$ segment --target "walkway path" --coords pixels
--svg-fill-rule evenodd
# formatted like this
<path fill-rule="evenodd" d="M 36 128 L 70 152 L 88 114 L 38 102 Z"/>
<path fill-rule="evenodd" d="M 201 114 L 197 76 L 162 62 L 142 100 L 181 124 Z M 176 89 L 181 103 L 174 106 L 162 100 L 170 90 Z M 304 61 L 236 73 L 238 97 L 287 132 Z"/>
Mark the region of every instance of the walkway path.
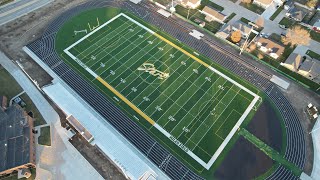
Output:
<path fill-rule="evenodd" d="M 320 142 L 320 117 L 319 117 L 316 122 L 312 130 L 312 137 L 314 149 L 314 163 L 312 172 L 311 177 L 315 179 L 319 178 L 320 176 Z"/>
<path fill-rule="evenodd" d="M 46 179 L 50 178 L 55 179 L 81 179 L 88 180 L 93 179 L 98 180 L 103 179 L 101 176 L 77 150 L 73 146 L 68 140 L 68 137 L 65 129 L 60 126 L 60 120 L 58 115 L 47 101 L 34 85 L 20 69 L 7 57 L 0 51 L 0 63 L 14 78 L 28 95 L 38 109 L 41 114 L 47 123 L 51 125 L 51 138 L 52 145 L 51 147 L 43 146 L 37 146 L 36 156 L 37 168 L 37 175 L 36 179 Z"/>

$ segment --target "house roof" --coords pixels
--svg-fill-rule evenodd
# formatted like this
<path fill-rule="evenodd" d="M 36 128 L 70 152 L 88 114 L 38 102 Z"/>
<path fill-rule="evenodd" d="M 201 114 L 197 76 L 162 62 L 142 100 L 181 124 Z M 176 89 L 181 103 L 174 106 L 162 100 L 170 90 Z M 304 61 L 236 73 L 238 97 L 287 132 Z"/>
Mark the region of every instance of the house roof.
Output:
<path fill-rule="evenodd" d="M 32 120 L 25 112 L 21 107 L 17 105 L 13 105 L 4 110 L 0 108 L 0 172 L 26 164 L 31 162 L 31 148 L 30 143 L 33 143 L 31 131 L 32 125 Z"/>
<path fill-rule="evenodd" d="M 200 1 L 202 0 L 182 0 L 182 4 L 183 3 L 187 4 L 188 2 L 194 4 L 196 4 Z"/>
<path fill-rule="evenodd" d="M 314 62 L 312 60 L 308 59 L 306 59 L 302 64 L 300 68 L 298 69 L 301 70 L 309 72 L 310 71 L 312 67 Z"/>
<path fill-rule="evenodd" d="M 272 0 L 255 0 L 255 2 L 257 2 L 268 5 L 272 3 L 274 1 Z"/>
<path fill-rule="evenodd" d="M 320 62 L 319 62 L 315 60 L 311 60 L 307 59 L 308 60 L 305 60 L 302 64 L 300 68 L 300 70 L 306 71 L 315 76 L 320 74 Z"/>
<path fill-rule="evenodd" d="M 222 21 L 225 19 L 226 15 L 223 14 L 218 11 L 207 6 L 205 6 L 202 11 L 208 15 L 210 15 Z"/>
<path fill-rule="evenodd" d="M 225 39 L 229 36 L 231 31 L 232 31 L 232 29 L 231 25 L 229 25 L 225 24 L 221 29 L 220 31 L 215 34 L 220 37 Z"/>
<path fill-rule="evenodd" d="M 295 53 L 291 53 L 289 57 L 286 59 L 285 63 L 293 66 L 294 70 L 298 70 L 298 69 L 302 62 L 302 56 L 299 54 Z"/>
<path fill-rule="evenodd" d="M 265 38 L 261 37 L 257 39 L 257 42 L 262 44 L 260 45 L 263 46 L 269 49 L 271 49 L 272 53 L 274 53 L 278 55 L 279 56 L 283 53 L 285 48 L 281 45 L 277 43 L 270 40 L 271 39 L 267 39 Z"/>
<path fill-rule="evenodd" d="M 252 28 L 248 25 L 240 21 L 236 21 L 233 25 L 232 23 L 232 27 L 233 27 L 241 31 L 242 33 L 249 34 L 249 33 L 251 29 Z"/>
<path fill-rule="evenodd" d="M 309 11 L 308 9 L 307 9 L 302 5 L 298 3 L 294 3 L 294 4 L 289 11 L 290 15 L 294 18 L 300 21 L 304 20 L 303 19 Z"/>

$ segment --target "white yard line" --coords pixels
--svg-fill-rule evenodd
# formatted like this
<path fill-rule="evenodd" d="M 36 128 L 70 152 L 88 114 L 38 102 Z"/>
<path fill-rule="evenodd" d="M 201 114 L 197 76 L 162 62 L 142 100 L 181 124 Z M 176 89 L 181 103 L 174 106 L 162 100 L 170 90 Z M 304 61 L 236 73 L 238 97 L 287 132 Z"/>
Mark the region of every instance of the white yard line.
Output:
<path fill-rule="evenodd" d="M 246 88 L 232 79 L 217 70 L 210 66 L 208 68 L 212 71 L 216 73 L 221 76 L 235 85 L 239 87 L 251 95 L 255 97 L 254 99 L 230 132 L 226 138 L 219 147 L 208 163 L 206 163 L 197 156 L 169 133 L 156 123 L 155 123 L 154 127 L 155 127 L 179 147 L 182 149 L 190 156 L 200 164 L 207 169 L 209 169 L 227 144 L 235 133 L 237 129 L 242 123 L 246 117 L 250 112 L 260 97 L 256 94 Z M 96 73 L 95 73 L 83 63 L 68 51 L 70 49 L 88 37 L 114 20 L 121 16 L 125 17 L 152 34 L 156 33 L 128 16 L 122 13 L 120 13 L 120 14 L 114 17 L 107 22 L 100 26 L 96 29 L 74 43 L 63 51 L 73 59 L 93 76 L 96 78 L 98 77 Z"/>
<path fill-rule="evenodd" d="M 211 99 L 216 99 L 215 96 L 219 91 L 216 91 L 214 95 L 212 95 L 212 97 L 209 101 L 213 100 Z M 219 78 L 220 80 L 220 75 L 216 80 L 210 87 L 211 88 L 213 87 L 218 80 Z M 193 121 L 194 123 L 194 120 L 199 121 L 199 118 L 198 120 L 197 116 L 194 117 L 196 118 L 187 125 L 187 128 Z M 174 128 L 171 132 L 180 124 L 185 116 L 181 119 L 181 120 Z M 178 139 L 179 139 L 181 135 L 183 132 L 184 131 L 182 131 L 177 138 Z M 187 140 L 191 139 L 191 138 L 194 133 L 193 133 L 189 139 Z M 199 102 L 198 100 L 196 104 L 195 102 L 195 105 Z M 225 81 L 223 85 L 227 82 Z M 194 126 L 190 127 L 190 129 L 193 129 L 191 128 Z M 200 113 L 196 114 L 198 115 Z M 205 92 L 204 95 L 206 94 Z M 200 98 L 201 99 L 203 96 Z M 194 106 L 191 108 L 192 109 Z M 188 141 L 185 143 L 186 144 Z M 201 123 L 202 125 L 202 122 Z"/>
<path fill-rule="evenodd" d="M 158 96 L 164 95 L 164 96 L 169 98 L 169 96 L 165 94 L 165 91 L 170 88 L 172 84 L 173 86 L 174 82 L 175 82 L 180 78 L 183 73 L 179 75 L 178 78 L 176 78 L 168 87 L 167 86 L 165 90 L 161 91 L 160 92 L 157 88 L 156 91 L 157 89 L 160 93 L 160 95 Z M 148 106 L 154 105 L 152 104 L 156 101 L 153 102 L 144 109 L 146 110 L 150 107 Z M 180 108 L 181 106 L 180 105 L 176 103 Z M 184 72 L 189 69 L 187 68 Z M 191 73 L 189 77 L 192 75 Z M 179 87 L 182 85 L 181 83 Z M 194 63 L 193 61 L 192 64 Z"/>
<path fill-rule="evenodd" d="M 130 67 L 129 67 L 128 66 L 123 64 L 124 66 L 128 67 L 127 69 L 128 70 L 129 69 L 130 70 L 134 64 L 134 63 L 130 65 Z M 149 55 L 152 55 L 150 54 L 149 53 L 155 46 L 153 47 L 149 50 L 144 53 L 148 53 Z M 146 51 L 144 49 L 140 49 L 140 50 L 137 54 L 140 52 Z M 136 61 L 140 61 L 143 57 L 141 57 Z M 137 76 L 137 78 L 135 80 L 138 78 L 140 78 L 140 76 Z M 119 75 L 121 76 L 124 72 Z M 168 50 L 167 52 L 171 50 L 172 49 Z M 129 60 L 132 58 L 133 58 L 132 56 Z M 163 56 L 166 54 L 161 55 Z M 129 85 L 130 87 L 131 82 Z M 116 68 L 115 72 L 117 70 Z"/>
<path fill-rule="evenodd" d="M 95 48 L 91 51 L 88 53 L 87 53 L 88 49 L 93 48 L 93 46 L 97 46 L 95 45 L 101 42 L 99 41 L 103 41 L 101 45 L 100 46 L 100 47 L 107 43 L 109 41 L 105 41 L 105 39 L 106 37 L 111 35 L 111 34 L 114 36 L 118 36 L 118 35 L 121 36 L 120 38 L 122 37 L 121 33 L 124 31 L 125 31 L 126 28 L 124 28 L 120 31 L 116 31 L 118 28 L 117 26 L 117 28 L 110 32 L 105 36 L 99 40 L 94 42 L 95 43 L 93 43 L 88 47 L 86 49 L 82 50 L 82 52 L 78 54 L 88 54 L 89 55 L 84 55 L 84 59 L 85 58 L 91 54 L 92 52 L 96 50 Z M 127 24 L 125 23 L 120 26 L 121 27 L 125 25 Z M 107 38 L 107 40 L 113 39 L 111 38 Z M 126 35 L 131 32 L 128 32 L 124 35 Z M 115 32 L 117 33 L 114 35 L 113 34 Z M 73 48 L 75 48 L 74 46 Z"/>
<path fill-rule="evenodd" d="M 207 131 L 204 135 L 200 140 L 198 143 L 202 140 L 202 139 L 212 127 L 217 121 L 223 113 L 231 103 L 236 96 L 237 95 L 233 96 L 232 100 L 227 104 L 229 105 L 226 105 L 224 110 L 220 113 L 219 117 L 217 117 L 217 118 L 213 124 L 209 127 Z M 230 90 L 231 90 L 232 86 L 231 86 L 229 90 L 227 92 L 219 101 L 217 105 L 220 103 L 223 98 L 227 95 Z M 202 121 L 198 128 L 197 127 L 196 132 L 201 126 L 204 122 L 205 121 Z M 195 133 L 189 138 L 191 139 L 192 137 Z M 209 115 L 206 117 L 207 118 Z"/>
<path fill-rule="evenodd" d="M 204 120 L 203 122 L 202 120 L 199 126 L 198 126 L 194 132 L 190 137 L 190 139 L 189 137 L 186 143 L 193 137 L 201 126 L 205 121 L 207 117 L 211 115 L 209 113 Z M 218 105 L 226 94 L 228 94 L 228 93 L 231 88 L 227 91 L 227 92 L 219 101 L 217 105 Z M 212 124 L 208 130 L 213 126 L 222 113 L 221 113 L 214 123 Z M 227 81 L 225 81 L 223 85 L 225 85 Z M 177 137 L 179 138 L 183 132 Z M 190 128 L 191 129 L 194 125 Z M 206 134 L 205 132 L 204 137 Z M 227 107 L 226 105 L 225 109 Z M 215 93 L 216 94 L 218 91 Z"/>
<path fill-rule="evenodd" d="M 151 94 L 158 89 L 158 87 L 160 87 L 162 83 L 160 84 L 159 85 L 159 86 L 155 88 L 150 94 Z M 174 70 L 171 74 L 175 73 L 177 69 L 178 70 L 181 66 L 180 64 L 179 67 Z M 176 61 L 179 61 L 180 58 L 183 57 L 183 54 L 180 56 L 179 57 Z M 175 64 L 173 62 L 169 67 L 170 69 L 171 65 Z M 154 79 L 153 83 L 155 81 Z M 151 86 L 153 86 L 152 83 Z M 133 101 L 135 100 L 134 98 Z M 167 60 L 169 60 L 168 58 Z M 178 51 L 177 50 L 177 52 L 178 52 Z M 166 86 L 166 88 L 167 88 L 167 87 Z"/>
<path fill-rule="evenodd" d="M 107 54 L 102 58 L 100 58 L 99 62 L 95 62 L 93 65 L 89 66 L 92 67 L 97 63 L 101 62 L 106 55 L 110 55 L 110 53 L 106 51 L 106 50 L 102 48 L 103 49 L 99 52 L 101 53 L 103 52 Z M 125 41 L 124 41 L 121 43 L 112 50 L 112 51 L 118 48 L 127 42 Z M 111 56 L 115 59 L 114 57 L 124 51 L 128 46 L 126 46 L 126 47 L 113 56 Z M 100 46 L 96 45 L 97 48 L 99 48 L 103 46 L 104 46 L 104 44 Z M 121 38 L 125 39 L 128 40 L 122 36 L 121 37 Z M 139 32 L 134 34 L 135 35 L 137 35 L 140 31 Z M 130 50 L 128 53 L 131 52 Z M 112 64 L 113 65 L 108 65 L 110 66 L 114 65 Z M 95 48 L 94 52 L 96 50 Z M 127 54 L 126 52 L 125 56 Z M 90 55 L 89 53 L 88 56 Z"/>

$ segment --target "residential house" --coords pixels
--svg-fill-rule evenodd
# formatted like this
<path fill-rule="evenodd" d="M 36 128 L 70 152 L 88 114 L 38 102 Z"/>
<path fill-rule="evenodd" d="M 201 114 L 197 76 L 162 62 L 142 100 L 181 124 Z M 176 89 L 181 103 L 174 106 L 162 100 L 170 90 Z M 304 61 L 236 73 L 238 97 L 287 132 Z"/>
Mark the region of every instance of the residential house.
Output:
<path fill-rule="evenodd" d="M 18 105 L 13 105 L 5 109 L 0 108 L 0 167 L 0 178 L 7 176 L 14 172 L 17 172 L 24 169 L 35 168 L 35 145 L 34 136 L 32 131 L 33 127 L 33 119 Z"/>
<path fill-rule="evenodd" d="M 209 22 L 214 21 L 221 22 L 219 23 L 224 23 L 223 21 L 225 20 L 227 16 L 216 10 L 207 6 L 205 6 L 201 12 L 202 14 L 206 15 L 205 20 Z"/>
<path fill-rule="evenodd" d="M 232 31 L 232 26 L 228 24 L 226 24 L 220 29 L 221 30 L 217 32 L 216 35 L 217 36 L 223 39 L 227 39 L 230 35 L 233 30 Z"/>
<path fill-rule="evenodd" d="M 281 45 L 268 39 L 261 37 L 256 40 L 257 48 L 258 46 L 259 50 L 267 54 L 273 58 L 276 59 L 283 54 L 285 48 Z"/>
<path fill-rule="evenodd" d="M 299 3 L 296 2 L 290 5 L 292 6 L 288 8 L 288 13 L 287 11 L 286 16 L 296 21 L 301 22 L 303 19 L 312 9 L 309 8 L 304 5 L 303 5 Z"/>
<path fill-rule="evenodd" d="M 266 9 L 267 8 L 273 3 L 273 0 L 253 0 L 253 2 L 252 3 L 262 7 Z"/>
<path fill-rule="evenodd" d="M 319 83 L 320 81 L 320 62 L 318 60 L 314 60 L 306 59 L 299 68 L 298 73 L 314 81 Z"/>
<path fill-rule="evenodd" d="M 291 53 L 289 57 L 288 57 L 284 63 L 281 63 L 281 65 L 291 70 L 292 71 L 297 72 L 303 61 L 303 57 L 299 54 L 295 53 Z"/>
<path fill-rule="evenodd" d="M 241 21 L 236 21 L 236 22 L 230 25 L 228 24 L 223 25 L 219 32 L 216 33 L 216 36 L 221 37 L 219 38 L 227 39 L 233 31 L 240 31 L 242 35 L 242 38 L 247 38 L 249 36 L 251 29 L 251 27 L 247 24 L 246 24 Z M 252 32 L 257 34 L 258 32 L 252 29 Z"/>
<path fill-rule="evenodd" d="M 201 0 L 180 0 L 181 5 L 188 8 L 195 9 L 199 6 L 200 6 L 201 2 Z"/>
<path fill-rule="evenodd" d="M 282 62 L 281 65 L 291 70 L 292 71 L 296 72 L 314 81 L 315 82 L 320 83 L 320 61 L 319 61 L 315 59 L 309 59 L 305 57 L 303 57 L 299 54 L 295 53 L 292 53 L 283 64 Z"/>
<path fill-rule="evenodd" d="M 236 21 L 235 23 L 231 25 L 232 30 L 235 31 L 239 30 L 241 33 L 243 38 L 247 38 L 249 36 L 251 29 L 251 27 L 247 24 L 246 24 L 241 21 Z"/>

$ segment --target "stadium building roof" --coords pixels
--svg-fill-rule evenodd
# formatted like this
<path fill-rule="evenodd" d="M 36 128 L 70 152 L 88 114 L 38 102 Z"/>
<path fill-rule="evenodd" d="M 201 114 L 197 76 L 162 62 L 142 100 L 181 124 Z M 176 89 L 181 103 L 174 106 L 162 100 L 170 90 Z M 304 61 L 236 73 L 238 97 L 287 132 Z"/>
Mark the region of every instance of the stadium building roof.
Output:
<path fill-rule="evenodd" d="M 85 129 L 91 133 L 94 138 L 91 144 L 98 146 L 102 150 L 123 172 L 128 178 L 133 179 L 140 179 L 146 175 L 144 174 L 150 174 L 158 179 L 170 179 L 152 163 L 115 130 L 111 125 L 96 112 L 92 109 L 76 94 L 72 90 L 68 91 L 65 86 L 59 83 L 60 82 L 56 82 L 49 86 L 44 87 L 43 90 L 55 103 L 60 108 L 65 112 L 67 116 L 71 115 L 78 120 Z"/>
<path fill-rule="evenodd" d="M 3 108 L 0 108 L 0 176 L 4 174 L 10 174 L 13 169 L 26 165 L 31 165 L 32 167 L 35 163 L 34 154 L 34 140 L 32 132 L 33 125 L 32 118 L 28 116 L 25 112 L 21 107 L 17 105 L 9 106 L 5 111 Z"/>

